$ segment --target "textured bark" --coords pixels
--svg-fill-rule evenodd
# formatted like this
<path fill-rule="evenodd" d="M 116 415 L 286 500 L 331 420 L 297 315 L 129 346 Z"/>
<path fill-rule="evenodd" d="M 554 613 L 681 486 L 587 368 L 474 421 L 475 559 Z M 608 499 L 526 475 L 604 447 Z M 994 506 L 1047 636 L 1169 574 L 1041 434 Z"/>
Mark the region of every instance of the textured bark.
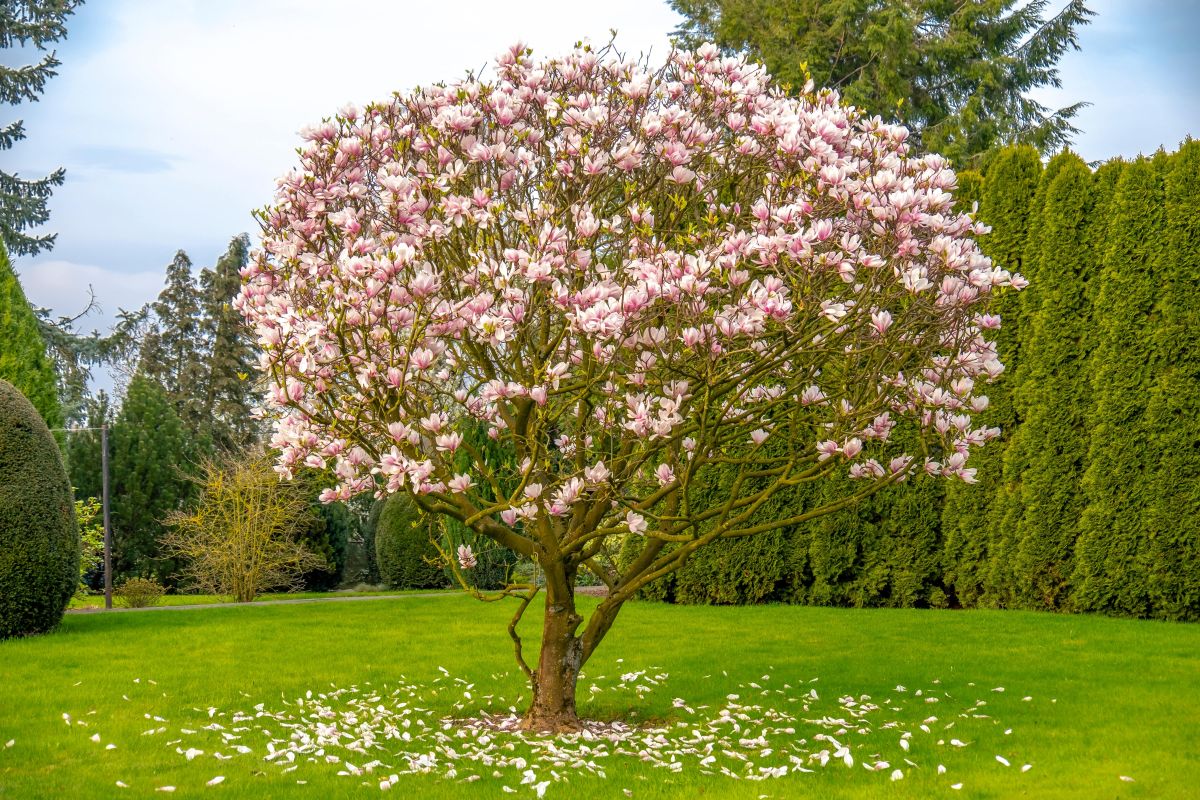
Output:
<path fill-rule="evenodd" d="M 547 570 L 547 593 L 541 650 L 537 667 L 532 676 L 533 699 L 524 721 L 525 729 L 543 732 L 557 732 L 577 730 L 582 726 L 576 708 L 576 685 L 583 662 L 583 642 L 576 633 L 583 619 L 576 611 L 573 585 L 575 574 L 566 575 L 560 569 L 555 576 Z"/>

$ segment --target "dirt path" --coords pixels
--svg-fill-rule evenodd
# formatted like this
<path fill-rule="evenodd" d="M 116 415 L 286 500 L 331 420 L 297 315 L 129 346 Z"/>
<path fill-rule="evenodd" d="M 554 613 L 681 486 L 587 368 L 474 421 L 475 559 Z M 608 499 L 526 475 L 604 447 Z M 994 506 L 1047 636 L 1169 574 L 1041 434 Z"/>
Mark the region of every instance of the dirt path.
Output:
<path fill-rule="evenodd" d="M 462 595 L 457 591 L 446 591 L 444 592 L 418 592 L 399 594 L 287 599 L 254 601 L 249 603 L 235 603 L 231 602 L 178 605 L 160 605 L 141 608 L 116 607 L 109 609 L 95 607 L 68 609 L 67 614 L 86 614 L 109 611 L 114 612 L 165 611 L 237 607 L 282 605 L 333 602 L 373 601 L 406 599 L 416 597 L 444 597 Z"/>

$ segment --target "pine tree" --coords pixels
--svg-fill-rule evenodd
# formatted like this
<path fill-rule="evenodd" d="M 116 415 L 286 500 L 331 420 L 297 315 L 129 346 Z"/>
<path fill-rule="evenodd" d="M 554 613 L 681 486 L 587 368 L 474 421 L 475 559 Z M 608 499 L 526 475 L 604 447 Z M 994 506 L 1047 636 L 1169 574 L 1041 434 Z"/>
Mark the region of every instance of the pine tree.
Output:
<path fill-rule="evenodd" d="M 780 80 L 799 88 L 810 74 L 817 85 L 838 88 L 850 103 L 887 119 L 897 118 L 910 128 L 922 149 L 944 153 L 960 166 L 981 166 L 987 152 L 1005 144 L 1027 143 L 1046 155 L 1061 149 L 1077 131 L 1070 122 L 1084 104 L 1080 102 L 1053 112 L 1027 95 L 1038 87 L 1059 86 L 1057 63 L 1068 50 L 1078 49 L 1078 31 L 1093 15 L 1082 0 L 1067 0 L 1052 6 L 1050 0 L 975 0 L 966 3 L 935 0 L 868 2 L 861 0 L 671 0 L 671 6 L 685 18 L 675 37 L 687 46 L 713 41 L 726 52 L 743 52 L 762 63 Z"/>
<path fill-rule="evenodd" d="M 1200 141 L 1187 141 L 1171 159 L 1172 165 L 1166 179 L 1166 233 L 1163 241 L 1159 298 L 1154 315 L 1157 319 L 1152 344 L 1156 360 L 1157 381 L 1151 391 L 1146 414 L 1149 432 L 1148 445 L 1158 453 L 1157 467 L 1151 479 L 1150 496 L 1145 523 L 1146 547 L 1138 549 L 1138 575 L 1147 582 L 1152 616 L 1170 619 L 1200 620 L 1200 398 Z"/>
<path fill-rule="evenodd" d="M 1030 366 L 1025 357 L 1032 341 L 1033 322 L 1041 306 L 1042 291 L 1038 277 L 1046 254 L 1041 247 L 1045 227 L 1044 210 L 1050 189 L 1060 170 L 1078 160 L 1072 153 L 1065 152 L 1050 160 L 1042 172 L 1028 212 L 1028 229 L 1022 245 L 1024 255 L 1022 271 L 1031 284 L 1016 297 L 1013 311 L 1004 317 L 1008 338 L 1013 343 L 1012 356 L 1005 357 L 1004 395 L 1007 416 L 1002 426 L 1002 446 L 996 450 L 1000 479 L 990 500 L 987 519 L 989 547 L 988 585 L 995 605 L 1013 605 L 1019 587 L 1026 579 L 1016 571 L 1015 555 L 1019 545 L 1018 525 L 1024 510 L 1021 493 L 1021 477 L 1027 466 L 1028 450 L 1012 447 L 1029 412 L 1028 383 Z"/>
<path fill-rule="evenodd" d="M 155 381 L 165 389 L 179 417 L 193 434 L 199 435 L 208 428 L 208 411 L 205 402 L 207 396 L 205 358 L 206 348 L 198 287 L 193 277 L 191 260 L 181 249 L 167 267 L 165 287 L 151 306 L 155 319 L 143 343 L 138 371 Z"/>
<path fill-rule="evenodd" d="M 1097 253 L 1087 227 L 1093 213 L 1093 176 L 1085 163 L 1075 155 L 1065 156 L 1047 192 L 1038 224 L 1041 255 L 1038 271 L 1040 306 L 1025 323 L 1030 335 L 1022 353 L 1020 390 L 1025 417 L 1014 434 L 1004 457 L 1006 484 L 1012 497 L 1006 527 L 1015 527 L 1016 552 L 1013 564 L 1017 605 L 1061 611 L 1068 599 L 1077 521 L 1083 508 L 1079 485 L 1083 475 L 1089 440 L 1086 420 L 1092 397 L 1087 366 L 1091 350 L 1092 307 L 1088 288 L 1096 278 Z"/>
<path fill-rule="evenodd" d="M 1153 443 L 1148 441 L 1147 406 L 1149 396 L 1155 385 L 1152 319 L 1162 277 L 1156 267 L 1165 220 L 1162 159 L 1140 159 L 1125 168 L 1111 206 L 1107 241 L 1095 311 L 1095 347 L 1090 374 L 1094 400 L 1086 473 L 1083 482 L 1086 504 L 1080 523 L 1072 604 L 1079 610 L 1143 616 L 1150 610 L 1150 592 L 1145 575 L 1139 574 L 1138 557 L 1147 545 L 1146 522 L 1152 498 Z"/>
<path fill-rule="evenodd" d="M 989 513 L 1000 482 L 1003 451 L 1015 419 L 1009 387 L 1006 380 L 1019 364 L 1017 333 L 1023 323 L 1019 293 L 1000 293 L 993 304 L 993 311 L 1002 317 L 1002 326 L 996 338 L 1000 358 L 1006 366 L 1006 374 L 989 389 L 990 407 L 979 417 L 981 423 L 1001 428 L 1001 437 L 973 457 L 979 484 L 947 486 L 942 533 L 945 544 L 945 582 L 960 605 L 996 604 L 1001 601 L 999 588 L 989 570 Z M 1024 274 L 1031 208 L 1042 170 L 1037 150 L 1028 146 L 1010 147 L 997 155 L 986 176 L 978 216 L 992 231 L 980 241 L 985 253 L 1001 268 Z"/>
<path fill-rule="evenodd" d="M 118 578 L 151 576 L 166 584 L 174 581 L 177 564 L 162 555 L 159 545 L 165 530 L 162 522 L 168 513 L 181 507 L 193 495 L 193 486 L 187 475 L 195 468 L 197 459 L 196 444 L 177 414 L 165 390 L 149 377 L 139 375 L 132 380 L 110 435 L 110 488 L 114 541 L 114 575 Z"/>
<path fill-rule="evenodd" d="M 0 235 L 7 250 L 14 255 L 33 255 L 53 247 L 55 235 L 30 236 L 23 231 L 44 224 L 49 218 L 48 201 L 54 187 L 62 185 L 66 173 L 60 168 L 45 178 L 33 180 L 22 179 L 16 174 L 0 170 Z M 46 45 L 66 37 L 66 20 L 83 0 L 10 0 L 0 5 L 0 50 L 32 47 L 44 52 Z M 51 50 L 35 64 L 20 66 L 0 65 L 0 102 L 10 106 L 37 100 L 61 64 Z M 8 150 L 25 137 L 24 125 L 18 120 L 0 128 L 0 151 Z"/>
<path fill-rule="evenodd" d="M 63 421 L 53 363 L 48 356 L 38 321 L 11 266 L 4 248 L 0 245 L 0 378 L 9 382 L 27 397 L 50 428 L 60 427 Z"/>
<path fill-rule="evenodd" d="M 212 442 L 218 449 L 229 450 L 244 448 L 257 436 L 257 429 L 251 416 L 254 400 L 255 381 L 258 374 L 256 351 L 252 334 L 239 312 L 231 304 L 241 288 L 240 270 L 248 263 L 250 242 L 248 235 L 242 234 L 232 240 L 227 250 L 212 269 L 204 269 L 200 276 L 202 327 L 208 346 L 204 407 Z"/>

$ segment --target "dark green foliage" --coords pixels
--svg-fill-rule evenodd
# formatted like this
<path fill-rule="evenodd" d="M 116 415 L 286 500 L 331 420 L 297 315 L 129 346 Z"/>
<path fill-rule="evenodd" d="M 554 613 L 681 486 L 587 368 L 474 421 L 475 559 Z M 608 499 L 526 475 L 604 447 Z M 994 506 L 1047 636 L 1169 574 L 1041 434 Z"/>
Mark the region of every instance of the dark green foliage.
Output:
<path fill-rule="evenodd" d="M 210 428 L 211 420 L 205 401 L 207 395 L 203 320 L 201 314 L 199 291 L 192 274 L 192 262 L 184 251 L 178 251 L 166 271 L 166 286 L 151 306 L 155 319 L 143 342 L 138 371 L 163 387 L 171 401 L 176 413 L 194 435 Z"/>
<path fill-rule="evenodd" d="M 1077 163 L 1079 158 L 1067 151 L 1054 157 L 1042 172 L 1028 212 L 1028 228 L 1023 245 L 1022 272 L 1032 283 L 1015 298 L 1015 303 L 1003 317 L 1006 328 L 1000 335 L 1011 344 L 1010 355 L 1001 354 L 1007 369 L 1001 386 L 988 391 L 1006 416 L 1000 424 L 1003 434 L 1000 441 L 990 446 L 989 466 L 1000 472 L 1000 481 L 995 485 L 988 509 L 989 581 L 995 605 L 1014 606 L 1016 592 L 1025 579 L 1016 572 L 1016 553 L 1019 546 L 1018 526 L 1024 512 L 1021 490 L 1021 478 L 1028 465 L 1029 450 L 1025 448 L 1012 449 L 1030 409 L 1026 389 L 1029 379 L 1028 351 L 1032 340 L 1033 322 L 1041 306 L 1042 293 L 1040 275 L 1045 257 L 1058 258 L 1057 252 L 1043 250 L 1042 243 L 1046 229 L 1046 221 L 1043 216 L 1050 188 L 1061 170 Z"/>
<path fill-rule="evenodd" d="M 33 405 L 12 384 L 0 379 L 0 639 L 46 632 L 58 625 L 79 581 L 80 542 L 71 489 L 57 444 Z"/>
<path fill-rule="evenodd" d="M 784 577 L 789 543 L 787 534 L 779 530 L 760 535 L 718 542 L 700 549 L 674 575 L 672 596 L 675 601 L 687 604 L 710 604 L 723 605 L 759 603 L 776 598 Z M 668 587 L 657 587 L 657 592 L 664 592 Z M 654 593 L 645 592 L 649 599 Z"/>
<path fill-rule="evenodd" d="M 250 243 L 248 235 L 243 234 L 232 239 L 226 253 L 221 256 L 213 268 L 201 270 L 199 284 L 201 311 L 201 329 L 207 342 L 204 387 L 204 416 L 207 422 L 208 437 L 216 448 L 227 451 L 235 451 L 247 447 L 258 436 L 258 427 L 250 413 L 254 405 L 255 379 L 258 373 L 256 350 L 251 333 L 241 315 L 232 304 L 241 287 L 240 269 L 248 263 Z"/>
<path fill-rule="evenodd" d="M 1145 519 L 1145 546 L 1138 549 L 1137 574 L 1148 586 L 1150 614 L 1166 619 L 1200 619 L 1200 141 L 1187 141 L 1173 158 L 1166 180 L 1166 225 L 1158 283 L 1160 290 L 1154 316 L 1156 323 L 1153 341 L 1158 377 L 1150 393 L 1146 414 L 1148 435 L 1145 445 L 1157 451 L 1157 466 L 1149 485 L 1151 498 Z"/>
<path fill-rule="evenodd" d="M 306 572 L 302 577 L 304 588 L 311 591 L 328 591 L 339 585 L 342 581 L 346 560 L 349 540 L 355 534 L 356 520 L 344 503 L 327 504 L 314 502 L 312 506 L 311 525 L 297 538 L 307 549 L 325 559 L 327 568 Z"/>
<path fill-rule="evenodd" d="M 943 522 L 945 581 L 957 605 L 999 605 L 1006 593 L 1002 575 L 991 570 L 996 549 L 1004 544 L 993 541 L 988 519 L 1001 481 L 1003 450 L 1017 420 L 1008 383 L 1019 363 L 1018 331 L 1022 323 L 1020 293 L 1005 291 L 993 303 L 992 310 L 1001 316 L 1003 325 L 995 338 L 1000 359 L 1006 366 L 1006 374 L 988 389 L 990 407 L 977 417 L 979 424 L 1001 427 L 1001 437 L 971 457 L 977 472 L 978 485 L 954 484 L 947 488 Z M 993 229 L 981 242 L 982 248 L 997 266 L 1024 275 L 1031 210 L 1042 170 L 1037 151 L 1028 146 L 1010 148 L 998 154 L 990 166 L 981 198 L 978 218 Z"/>
<path fill-rule="evenodd" d="M 1146 523 L 1152 500 L 1152 473 L 1158 466 L 1155 444 L 1148 440 L 1147 404 L 1156 385 L 1153 328 L 1161 279 L 1155 267 L 1164 256 L 1160 240 L 1165 221 L 1162 159 L 1140 159 L 1130 164 L 1122 174 L 1110 209 L 1108 242 L 1102 265 L 1091 373 L 1094 404 L 1090 424 L 1091 437 L 1083 486 L 1087 505 L 1080 522 L 1073 603 L 1077 609 L 1141 616 L 1150 610 L 1149 577 L 1138 568 L 1139 557 L 1148 545 Z"/>
<path fill-rule="evenodd" d="M 50 428 L 61 427 L 62 417 L 53 362 L 47 355 L 47 349 L 36 317 L 12 268 L 4 248 L 0 246 L 0 380 L 8 381 L 27 397 Z"/>
<path fill-rule="evenodd" d="M 163 388 L 148 377 L 136 376 L 129 385 L 124 402 L 110 433 L 110 486 L 115 578 L 151 577 L 169 586 L 177 584 L 177 564 L 160 551 L 160 541 L 165 531 L 163 521 L 169 512 L 179 509 L 194 495 L 194 485 L 188 476 L 194 473 L 199 453 Z M 89 473 L 99 474 L 99 464 L 86 468 Z"/>
<path fill-rule="evenodd" d="M 487 537 L 475 534 L 456 520 L 445 517 L 441 519 L 453 550 L 460 544 L 468 544 L 476 555 L 477 567 L 463 573 L 463 578 L 477 589 L 499 589 L 509 582 L 510 573 L 517 562 L 516 554 Z M 474 420 L 464 420 L 460 428 L 465 444 L 455 455 L 455 472 L 468 472 L 472 470 L 467 448 L 475 449 L 497 477 L 502 491 L 510 492 L 515 488 L 511 477 L 517 473 L 516 458 L 502 443 L 487 436 L 486 425 Z M 495 499 L 490 488 L 483 486 L 479 488 L 480 496 L 487 502 Z"/>
<path fill-rule="evenodd" d="M 921 149 L 943 153 L 960 166 L 977 166 L 989 151 L 1004 144 L 1027 143 L 1048 154 L 1062 148 L 1076 131 L 1071 122 L 1082 102 L 1053 112 L 1027 95 L 1039 87 L 1058 86 L 1057 64 L 1066 51 L 1077 48 L 1078 29 L 1093 15 L 1081 0 L 1051 4 L 1050 0 L 977 0 L 968 3 L 933 0 L 870 2 L 863 0 L 671 0 L 672 7 L 686 18 L 675 36 L 689 47 L 710 40 L 727 52 L 743 52 L 763 63 L 778 79 L 799 88 L 810 74 L 817 85 L 837 88 L 849 102 L 886 119 L 896 118 L 912 129 Z"/>
<path fill-rule="evenodd" d="M 367 583 L 377 584 L 382 582 L 379 567 L 375 542 L 379 519 L 386 504 L 386 500 L 376 500 L 372 504 L 363 526 L 363 546 L 366 562 L 365 579 Z"/>
<path fill-rule="evenodd" d="M 1014 434 L 1005 455 L 1006 484 L 1013 497 L 1007 526 L 1015 526 L 1016 554 L 1012 565 L 1016 602 L 1023 607 L 1062 610 L 1068 601 L 1076 527 L 1084 502 L 1078 488 L 1084 472 L 1089 441 L 1086 415 L 1091 405 L 1091 390 L 1087 368 L 1092 346 L 1093 311 L 1088 288 L 1096 278 L 1098 254 L 1095 241 L 1089 237 L 1089 220 L 1094 213 L 1093 176 L 1084 161 L 1071 155 L 1061 165 L 1047 192 L 1038 224 L 1041 256 L 1038 272 L 1042 303 L 1026 323 L 1031 332 L 1023 351 L 1020 387 L 1025 418 Z"/>
<path fill-rule="evenodd" d="M 431 538 L 441 534 L 433 529 L 434 521 L 422 514 L 407 494 L 397 493 L 388 497 L 381 511 L 375 529 L 375 542 L 378 566 L 382 582 L 394 589 L 424 589 L 445 587 L 449 585 L 445 567 Z"/>
<path fill-rule="evenodd" d="M 83 0 L 26 0 L 0 4 L 0 50 L 20 49 L 28 53 L 36 50 L 43 53 L 37 63 L 11 67 L 7 57 L 0 66 L 0 104 L 13 105 L 37 100 L 60 65 L 53 51 L 45 52 L 45 47 L 66 37 L 66 20 Z M 29 180 L 0 169 L 0 237 L 6 250 L 16 255 L 34 255 L 53 247 L 56 235 L 31 236 L 24 231 L 45 223 L 49 217 L 48 203 L 53 187 L 62 185 L 66 173 L 60 168 L 45 178 Z M 18 120 L 0 127 L 0 151 L 8 150 L 25 137 L 22 121 Z"/>

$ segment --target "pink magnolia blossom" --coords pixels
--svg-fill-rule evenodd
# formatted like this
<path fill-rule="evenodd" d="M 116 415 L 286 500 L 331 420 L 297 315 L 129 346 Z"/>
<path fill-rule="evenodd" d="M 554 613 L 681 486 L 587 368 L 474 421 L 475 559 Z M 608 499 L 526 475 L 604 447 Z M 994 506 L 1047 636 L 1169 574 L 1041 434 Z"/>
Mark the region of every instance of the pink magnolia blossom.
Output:
<path fill-rule="evenodd" d="M 470 545 L 458 545 L 457 552 L 457 559 L 461 568 L 466 569 L 473 569 L 477 564 L 477 558 Z"/>
<path fill-rule="evenodd" d="M 906 130 L 848 107 L 829 90 L 777 91 L 763 68 L 710 48 L 673 52 L 658 68 L 586 48 L 541 61 L 520 45 L 505 52 L 486 75 L 400 93 L 304 130 L 297 167 L 279 179 L 275 200 L 261 212 L 262 246 L 252 254 L 236 304 L 262 346 L 265 414 L 273 420 L 282 476 L 306 467 L 330 471 L 338 500 L 369 491 L 418 493 L 432 506 L 504 539 L 500 527 L 567 532 L 580 523 L 615 530 L 630 502 L 671 494 L 680 457 L 700 477 L 721 463 L 794 463 L 797 472 L 841 454 L 837 467 L 866 480 L 894 480 L 917 472 L 971 482 L 970 453 L 997 435 L 973 420 L 988 404 L 983 388 L 1004 372 L 990 335 L 1001 322 L 986 306 L 996 291 L 1021 289 L 1025 279 L 989 263 L 974 240 L 987 229 L 953 207 L 954 174 L 945 158 L 913 152 Z M 523 462 L 518 472 L 464 441 L 476 429 Z M 527 483 L 517 497 L 496 501 L 494 487 Z M 770 430 L 788 455 L 760 449 Z M 645 517 L 629 512 L 625 526 L 646 533 Z M 910 453 L 897 453 L 896 441 L 919 442 Z M 558 517 L 554 526 L 531 525 L 544 515 Z M 505 539 L 511 547 L 532 547 L 529 539 Z"/>

